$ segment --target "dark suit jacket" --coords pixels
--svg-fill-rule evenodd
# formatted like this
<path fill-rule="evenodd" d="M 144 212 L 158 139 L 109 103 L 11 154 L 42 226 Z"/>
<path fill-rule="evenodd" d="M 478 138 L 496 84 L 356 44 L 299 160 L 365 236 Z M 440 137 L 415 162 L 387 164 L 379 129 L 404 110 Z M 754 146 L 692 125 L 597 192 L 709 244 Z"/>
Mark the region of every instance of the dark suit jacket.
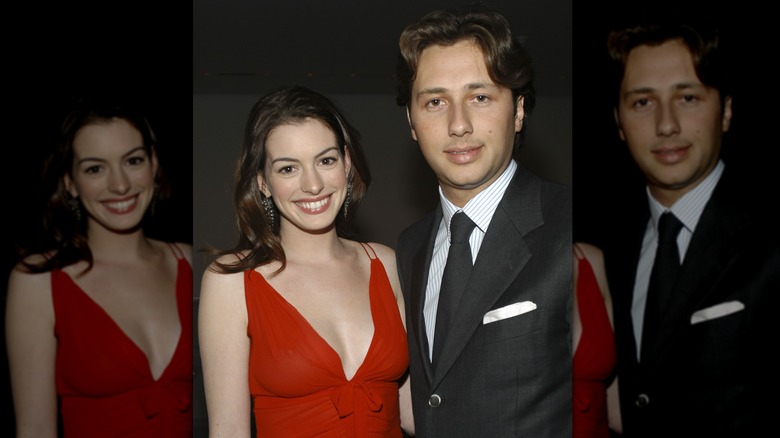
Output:
<path fill-rule="evenodd" d="M 780 251 L 776 220 L 758 210 L 747 197 L 751 192 L 735 186 L 739 177 L 726 170 L 704 210 L 692 238 L 675 285 L 672 298 L 661 318 L 657 341 L 648 359 L 638 365 L 631 314 L 634 280 L 642 238 L 649 216 L 648 205 L 616 237 L 613 243 L 604 248 L 607 274 L 613 301 L 618 360 L 619 384 L 625 436 L 669 436 L 670 429 L 684 436 L 761 436 L 753 433 L 769 428 L 769 415 L 776 415 L 775 403 L 777 372 L 770 358 L 776 350 L 778 328 L 769 319 L 777 317 L 780 288 Z M 729 302 L 739 302 L 745 309 L 691 324 L 693 313 L 707 309 L 739 309 L 739 304 Z"/>
<path fill-rule="evenodd" d="M 440 207 L 405 230 L 400 236 L 397 247 L 398 267 L 405 299 L 410 357 L 411 386 L 417 437 L 536 437 L 566 437 L 571 435 L 571 369 L 570 326 L 572 285 L 571 192 L 568 187 L 545 182 L 518 165 L 517 171 L 498 206 L 480 249 L 465 293 L 435 371 L 431 367 L 423 317 L 423 304 L 435 237 L 442 215 Z M 483 317 L 488 311 L 523 301 L 536 302 L 537 309 L 521 315 L 483 325 Z M 429 405 L 429 400 L 435 393 L 442 401 L 436 408 Z"/>

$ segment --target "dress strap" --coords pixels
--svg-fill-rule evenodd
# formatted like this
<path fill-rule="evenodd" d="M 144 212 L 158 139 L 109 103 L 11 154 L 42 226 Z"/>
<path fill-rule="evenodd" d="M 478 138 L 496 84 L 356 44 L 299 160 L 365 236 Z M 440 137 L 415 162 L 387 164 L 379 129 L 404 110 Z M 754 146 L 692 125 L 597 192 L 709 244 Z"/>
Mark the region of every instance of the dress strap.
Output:
<path fill-rule="evenodd" d="M 172 252 L 177 259 L 178 260 L 182 260 L 180 259 L 184 258 L 184 254 L 180 247 L 174 243 L 168 242 L 166 242 L 169 247 L 170 247 Z"/>
<path fill-rule="evenodd" d="M 574 245 L 573 243 L 573 252 L 576 258 L 579 260 L 586 258 L 584 253 L 582 249 L 575 243 Z"/>
<path fill-rule="evenodd" d="M 375 250 L 372 248 L 370 244 L 366 243 L 359 242 L 370 259 L 376 259 L 377 257 Z M 369 253 L 368 249 L 370 249 L 372 253 Z"/>

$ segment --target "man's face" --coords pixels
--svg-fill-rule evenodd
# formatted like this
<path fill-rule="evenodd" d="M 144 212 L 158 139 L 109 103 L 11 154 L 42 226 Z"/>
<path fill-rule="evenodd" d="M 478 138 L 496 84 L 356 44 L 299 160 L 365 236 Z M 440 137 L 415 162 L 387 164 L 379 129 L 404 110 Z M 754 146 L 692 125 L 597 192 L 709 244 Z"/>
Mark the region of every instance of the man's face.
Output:
<path fill-rule="evenodd" d="M 431 45 L 422 52 L 408 110 L 408 115 L 413 138 L 418 142 L 423 154 L 436 176 L 446 197 L 455 204 L 462 207 L 470 199 L 497 179 L 506 168 L 512 156 L 515 133 L 521 130 L 523 117 L 522 98 L 518 99 L 517 109 L 515 110 L 511 90 L 493 83 L 488 74 L 481 49 L 472 41 L 462 41 L 450 46 Z"/>
<path fill-rule="evenodd" d="M 690 53 L 685 45 L 679 40 L 671 40 L 656 46 L 641 45 L 632 50 L 627 58 L 624 78 L 621 85 L 619 102 L 616 114 L 620 136 L 626 142 L 635 161 L 646 176 L 650 191 L 656 200 L 666 206 L 671 206 L 674 202 L 701 182 L 715 166 L 719 158 L 722 136 L 729 128 L 731 116 L 731 101 L 728 97 L 722 109 L 718 90 L 704 86 L 697 76 Z"/>

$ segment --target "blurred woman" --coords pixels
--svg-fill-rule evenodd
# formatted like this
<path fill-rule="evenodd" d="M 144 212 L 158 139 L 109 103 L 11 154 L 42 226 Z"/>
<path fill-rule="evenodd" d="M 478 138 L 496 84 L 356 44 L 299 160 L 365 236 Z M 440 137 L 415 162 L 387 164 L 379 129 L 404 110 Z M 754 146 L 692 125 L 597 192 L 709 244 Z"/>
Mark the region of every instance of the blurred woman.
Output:
<path fill-rule="evenodd" d="M 7 343 L 18 437 L 56 437 L 60 428 L 65 437 L 192 437 L 192 280 L 190 244 L 155 240 L 144 234 L 158 200 L 164 199 L 170 191 L 157 157 L 155 136 L 145 117 L 134 109 L 98 99 L 83 99 L 70 111 L 62 125 L 60 143 L 46 161 L 44 176 L 48 195 L 44 225 L 49 249 L 27 251 L 9 277 L 6 317 Z"/>
<path fill-rule="evenodd" d="M 612 311 L 612 303 L 605 272 L 602 252 L 597 246 L 581 242 L 573 245 L 573 262 L 574 288 L 572 333 L 574 354 L 572 371 L 573 377 L 573 438 L 606 438 L 622 431 L 617 390 L 617 380 L 615 372 L 616 358 Z"/>

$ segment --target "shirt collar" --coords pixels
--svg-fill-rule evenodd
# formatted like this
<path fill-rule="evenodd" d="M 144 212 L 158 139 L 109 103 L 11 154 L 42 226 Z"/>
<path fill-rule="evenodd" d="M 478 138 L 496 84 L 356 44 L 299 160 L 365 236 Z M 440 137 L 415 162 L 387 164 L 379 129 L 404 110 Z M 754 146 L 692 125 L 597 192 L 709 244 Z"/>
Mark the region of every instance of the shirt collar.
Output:
<path fill-rule="evenodd" d="M 465 205 L 462 209 L 483 233 L 486 232 L 496 208 L 509 184 L 516 172 L 518 166 L 513 158 L 507 167 L 498 179 L 480 192 Z M 449 224 L 452 217 L 457 211 L 461 210 L 446 198 L 439 185 L 439 193 L 444 219 L 449 233 Z"/>
<path fill-rule="evenodd" d="M 656 231 L 661 214 L 667 211 L 671 211 L 683 224 L 686 229 L 692 233 L 694 231 L 705 206 L 723 173 L 725 166 L 722 160 L 719 160 L 713 170 L 706 176 L 704 180 L 674 203 L 671 207 L 667 209 L 651 196 L 649 188 L 646 188 L 648 196 L 651 217 Z"/>

